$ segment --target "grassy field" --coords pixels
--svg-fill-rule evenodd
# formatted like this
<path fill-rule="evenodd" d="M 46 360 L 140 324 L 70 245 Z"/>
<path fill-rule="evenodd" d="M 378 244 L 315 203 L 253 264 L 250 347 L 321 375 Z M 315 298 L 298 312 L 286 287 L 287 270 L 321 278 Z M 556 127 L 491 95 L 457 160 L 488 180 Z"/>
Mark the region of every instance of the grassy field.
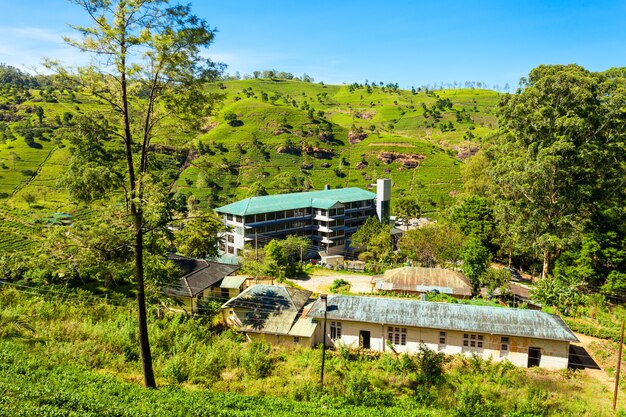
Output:
<path fill-rule="evenodd" d="M 100 300 L 88 301 L 83 294 L 47 287 L 28 289 L 17 290 L 4 286 L 0 293 L 0 416 L 139 416 L 316 415 L 483 416 L 610 416 L 611 393 L 605 386 L 581 372 L 518 368 L 506 363 L 493 363 L 470 357 L 455 356 L 442 364 L 442 375 L 431 374 L 435 362 L 414 356 L 387 354 L 373 356 L 357 351 L 341 350 L 327 353 L 324 391 L 319 389 L 320 351 L 313 349 L 271 348 L 267 345 L 243 343 L 241 336 L 215 328 L 207 317 L 167 314 L 160 320 L 150 313 L 150 333 L 159 390 L 146 390 L 140 387 L 141 376 L 136 335 L 136 317 L 131 304 L 120 298 L 115 307 Z"/>
<path fill-rule="evenodd" d="M 183 155 L 192 150 L 171 190 L 187 195 L 194 194 L 202 209 L 213 208 L 250 195 L 261 184 L 269 194 L 297 190 L 352 186 L 370 188 L 377 178 L 387 177 L 393 180 L 393 198 L 408 195 L 417 197 L 424 213 L 436 217 L 438 210 L 451 204 L 462 187 L 460 168 L 467 152 L 478 148 L 482 139 L 493 131 L 497 123 L 494 113 L 500 94 L 486 90 L 445 90 L 427 93 L 385 89 L 368 86 L 328 85 L 281 80 L 237 80 L 216 84 L 208 88 L 224 94 L 224 101 L 215 115 L 206 119 L 203 130 L 195 133 L 181 131 L 173 125 L 165 129 L 156 144 L 167 142 Z M 73 213 L 80 208 L 69 200 L 68 194 L 57 181 L 67 169 L 70 157 L 66 128 L 78 114 L 104 109 L 100 104 L 80 94 L 64 90 L 36 90 L 20 91 L 5 87 L 0 90 L 0 111 L 6 121 L 0 123 L 0 208 L 6 219 L 1 226 L 0 251 L 25 251 L 39 232 L 36 222 L 60 212 Z M 226 123 L 225 115 L 236 114 L 236 123 Z M 41 122 L 35 112 L 37 105 L 44 110 Z M 404 163 L 402 158 L 412 158 L 419 163 L 412 165 Z M 384 157 L 384 151 L 397 153 L 390 159 Z M 182 160 L 172 162 L 181 165 Z"/>
<path fill-rule="evenodd" d="M 325 85 L 282 80 L 241 80 L 224 82 L 220 90 L 226 97 L 219 113 L 207 121 L 206 132 L 198 138 L 210 150 L 202 159 L 202 166 L 191 166 L 177 182 L 177 189 L 186 194 L 194 193 L 202 206 L 222 204 L 251 195 L 250 184 L 260 182 L 270 194 L 289 191 L 280 179 L 293 178 L 306 188 L 320 189 L 327 184 L 333 187 L 355 186 L 367 188 L 378 178 L 385 177 L 393 179 L 393 197 L 408 195 L 417 196 L 425 213 L 435 214 L 439 207 L 452 204 L 454 197 L 462 189 L 460 166 L 465 151 L 477 149 L 482 139 L 496 128 L 495 107 L 499 99 L 497 92 L 483 90 L 450 90 L 413 94 L 407 90 L 384 91 L 379 87 Z M 385 161 L 380 158 L 380 152 L 395 152 L 410 156 L 420 156 L 419 166 L 407 166 L 400 161 Z M 237 123 L 226 123 L 224 116 L 230 112 L 236 115 Z M 449 105 L 438 107 L 436 118 L 432 112 L 437 103 L 449 100 Z M 290 143 L 294 146 L 290 153 L 278 153 Z M 322 153 L 306 152 L 305 147 L 323 149 Z M 213 180 L 207 185 L 202 177 L 209 177 Z M 359 133 L 356 140 L 349 139 Z"/>

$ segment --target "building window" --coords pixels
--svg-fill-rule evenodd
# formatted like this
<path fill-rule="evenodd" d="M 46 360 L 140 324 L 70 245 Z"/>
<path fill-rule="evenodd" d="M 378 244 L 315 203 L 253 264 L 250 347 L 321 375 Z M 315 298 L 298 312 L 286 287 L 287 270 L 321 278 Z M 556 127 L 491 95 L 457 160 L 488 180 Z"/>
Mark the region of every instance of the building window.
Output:
<path fill-rule="evenodd" d="M 509 337 L 501 337 L 501 353 L 506 354 L 510 351 L 510 341 Z"/>
<path fill-rule="evenodd" d="M 294 336 L 293 339 L 293 343 L 295 344 L 299 344 L 300 342 L 300 337 L 296 336 Z"/>
<path fill-rule="evenodd" d="M 388 329 L 388 341 L 396 345 L 402 345 L 402 346 L 406 345 L 406 341 L 407 329 L 405 328 L 396 327 L 390 326 Z"/>
<path fill-rule="evenodd" d="M 446 344 L 446 333 L 445 331 L 441 331 L 440 333 L 439 331 L 439 345 L 441 346 L 445 346 Z"/>
<path fill-rule="evenodd" d="M 484 336 L 475 334 L 469 334 L 465 333 L 463 337 L 463 347 L 470 350 L 482 350 L 484 343 Z"/>
<path fill-rule="evenodd" d="M 226 299 L 230 298 L 229 289 L 227 288 L 221 288 L 221 297 L 225 298 Z"/>
<path fill-rule="evenodd" d="M 234 248 L 231 246 L 229 246 L 227 252 L 230 254 L 234 254 Z"/>
<path fill-rule="evenodd" d="M 230 243 L 234 243 L 234 236 L 229 234 L 228 236 L 227 234 L 227 241 Z"/>
<path fill-rule="evenodd" d="M 337 322 L 331 321 L 330 324 L 330 337 L 332 340 L 341 339 L 342 332 L 341 331 L 341 322 Z"/>

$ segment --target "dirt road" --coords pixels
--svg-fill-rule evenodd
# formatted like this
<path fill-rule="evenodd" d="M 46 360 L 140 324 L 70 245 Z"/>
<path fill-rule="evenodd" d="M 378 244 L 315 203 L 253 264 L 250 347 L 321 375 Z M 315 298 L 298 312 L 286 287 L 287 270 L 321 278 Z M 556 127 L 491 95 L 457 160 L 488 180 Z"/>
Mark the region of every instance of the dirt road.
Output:
<path fill-rule="evenodd" d="M 290 279 L 295 283 L 305 289 L 318 293 L 328 293 L 331 285 L 337 279 L 342 279 L 350 283 L 350 293 L 363 293 L 372 294 L 372 286 L 371 282 L 372 276 L 368 275 L 337 273 L 329 270 L 328 272 L 322 271 L 317 272 L 307 278 L 299 279 Z"/>

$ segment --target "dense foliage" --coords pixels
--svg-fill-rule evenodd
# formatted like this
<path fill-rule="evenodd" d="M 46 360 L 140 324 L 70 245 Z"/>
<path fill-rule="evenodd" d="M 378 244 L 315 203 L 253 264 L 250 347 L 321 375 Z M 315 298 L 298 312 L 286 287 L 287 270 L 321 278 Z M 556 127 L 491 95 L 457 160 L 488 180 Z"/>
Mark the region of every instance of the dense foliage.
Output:
<path fill-rule="evenodd" d="M 90 415 L 120 416 L 209 415 L 291 415 L 295 412 L 308 415 L 429 415 L 446 416 L 479 415 L 545 416 L 560 415 L 609 416 L 610 396 L 582 373 L 519 369 L 507 363 L 493 363 L 473 357 L 448 357 L 426 349 L 413 356 L 391 353 L 371 355 L 357 350 L 342 349 L 327 354 L 324 392 L 318 388 L 321 357 L 319 350 L 304 348 L 272 348 L 262 343 L 247 344 L 235 333 L 219 331 L 211 325 L 210 318 L 201 316 L 167 315 L 150 321 L 157 381 L 165 388 L 147 391 L 139 386 L 141 370 L 136 342 L 136 317 L 128 312 L 133 305 L 118 299 L 119 307 L 105 304 L 101 300 L 84 298 L 78 293 L 56 292 L 53 287 L 46 287 L 42 296 L 35 296 L 4 287 L 0 290 L 0 415 L 58 415 L 67 416 Z"/>

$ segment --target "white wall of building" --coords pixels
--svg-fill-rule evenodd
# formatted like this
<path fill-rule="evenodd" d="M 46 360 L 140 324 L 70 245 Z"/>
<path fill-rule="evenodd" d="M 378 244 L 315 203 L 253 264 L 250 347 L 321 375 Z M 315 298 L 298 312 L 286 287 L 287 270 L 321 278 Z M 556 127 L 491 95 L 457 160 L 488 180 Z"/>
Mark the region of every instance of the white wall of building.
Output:
<path fill-rule="evenodd" d="M 501 350 L 501 338 L 508 335 L 495 335 L 445 330 L 445 344 L 440 344 L 440 332 L 444 330 L 409 327 L 404 327 L 406 331 L 406 345 L 394 344 L 395 352 L 417 353 L 422 343 L 432 350 L 449 354 L 475 354 L 485 359 L 491 359 L 495 361 L 507 360 L 517 366 L 524 367 L 528 366 L 528 347 L 535 347 L 541 350 L 540 367 L 548 369 L 563 369 L 568 367 L 569 343 L 565 341 L 557 341 L 513 336 L 509 336 L 508 352 Z M 360 331 L 370 331 L 370 349 L 378 351 L 389 351 L 387 340 L 389 327 L 401 327 L 370 323 L 346 321 L 341 321 L 341 338 L 330 340 L 330 324 L 331 320 L 327 320 L 327 342 L 329 346 L 359 348 L 360 336 Z M 482 336 L 482 348 L 476 347 L 464 347 L 464 334 Z M 320 343 L 322 339 L 317 339 L 314 343 Z"/>

